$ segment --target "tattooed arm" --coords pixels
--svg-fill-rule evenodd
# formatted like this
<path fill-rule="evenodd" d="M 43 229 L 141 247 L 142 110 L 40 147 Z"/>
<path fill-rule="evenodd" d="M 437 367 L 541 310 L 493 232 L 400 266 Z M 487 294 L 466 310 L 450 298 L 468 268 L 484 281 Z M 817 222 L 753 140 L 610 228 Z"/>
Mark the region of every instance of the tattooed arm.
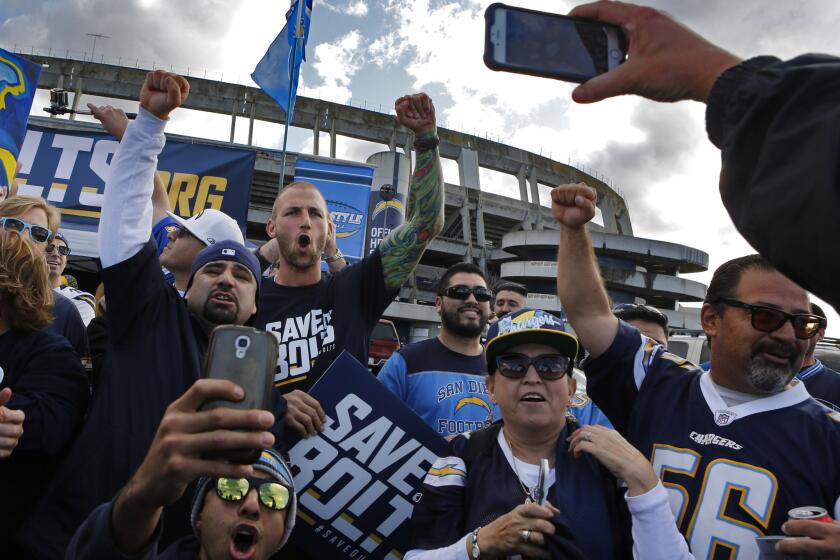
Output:
<path fill-rule="evenodd" d="M 404 223 L 389 234 L 381 243 L 379 249 L 381 253 L 386 285 L 391 290 L 399 290 L 418 263 L 425 249 L 431 241 L 442 229 L 444 221 L 444 186 L 441 164 L 437 146 L 434 105 L 426 94 L 422 94 L 400 97 L 395 104 L 397 121 L 415 132 L 416 162 L 408 197 L 408 214 Z"/>

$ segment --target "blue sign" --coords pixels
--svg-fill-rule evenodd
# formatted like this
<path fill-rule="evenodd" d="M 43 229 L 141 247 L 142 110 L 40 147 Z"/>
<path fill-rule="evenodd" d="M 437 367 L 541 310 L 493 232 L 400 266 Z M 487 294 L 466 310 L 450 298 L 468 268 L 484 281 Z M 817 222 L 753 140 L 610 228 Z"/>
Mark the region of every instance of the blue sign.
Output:
<path fill-rule="evenodd" d="M 367 253 L 364 249 L 367 221 L 367 212 L 370 195 L 370 187 L 373 175 L 373 169 L 367 166 L 331 163 L 300 158 L 295 161 L 295 181 L 303 181 L 311 183 L 318 187 L 326 200 L 330 216 L 336 227 L 336 241 L 338 249 L 343 253 L 348 263 L 358 260 Z"/>
<path fill-rule="evenodd" d="M 73 230 L 93 233 L 97 231 L 105 185 L 110 175 L 111 159 L 119 144 L 112 136 L 104 133 L 61 130 L 30 124 L 19 158 L 21 169 L 18 175 L 19 191 L 21 195 L 40 196 L 59 208 L 62 215 L 62 231 Z M 256 156 L 253 150 L 185 142 L 169 138 L 159 158 L 158 168 L 166 186 L 172 211 L 186 218 L 209 208 L 221 210 L 237 220 L 244 231 L 246 225 L 250 190 Z"/>
<path fill-rule="evenodd" d="M 377 381 L 366 368 L 345 351 L 341 354 L 308 393 L 319 401 L 327 416 L 325 431 L 315 436 L 291 442 L 289 451 L 298 500 L 298 519 L 291 539 L 314 558 L 345 558 L 357 560 L 368 558 L 401 559 L 407 551 L 410 538 L 410 520 L 414 505 L 419 499 L 422 480 L 434 461 L 446 451 L 446 442 L 401 401 Z"/>

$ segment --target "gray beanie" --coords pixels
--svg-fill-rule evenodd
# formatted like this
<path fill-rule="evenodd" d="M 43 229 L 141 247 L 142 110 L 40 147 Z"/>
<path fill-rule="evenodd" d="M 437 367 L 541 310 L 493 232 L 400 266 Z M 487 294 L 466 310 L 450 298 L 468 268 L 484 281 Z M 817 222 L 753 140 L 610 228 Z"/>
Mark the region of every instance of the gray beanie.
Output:
<path fill-rule="evenodd" d="M 252 467 L 267 474 L 272 478 L 289 487 L 290 491 L 290 500 L 287 511 L 283 536 L 276 550 L 280 550 L 288 541 L 295 523 L 297 507 L 297 499 L 292 475 L 289 468 L 279 453 L 273 449 L 265 449 L 261 454 L 257 462 L 253 463 Z M 193 496 L 190 520 L 194 533 L 199 537 L 199 532 L 196 524 L 204 503 L 206 495 L 209 490 L 213 478 L 204 476 L 199 479 Z"/>

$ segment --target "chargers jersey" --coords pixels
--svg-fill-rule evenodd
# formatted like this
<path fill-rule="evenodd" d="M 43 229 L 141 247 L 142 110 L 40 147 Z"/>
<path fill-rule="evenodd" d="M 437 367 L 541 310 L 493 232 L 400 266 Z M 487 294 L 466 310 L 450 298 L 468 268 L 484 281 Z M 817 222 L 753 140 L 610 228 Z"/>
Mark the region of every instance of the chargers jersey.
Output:
<path fill-rule="evenodd" d="M 468 356 L 451 350 L 442 344 L 436 336 L 423 341 L 408 345 L 393 354 L 379 372 L 378 379 L 437 432 L 444 437 L 477 430 L 487 426 L 500 416 L 497 406 L 493 404 L 485 384 L 486 364 L 484 353 L 476 356 Z"/>
<path fill-rule="evenodd" d="M 696 559 L 759 559 L 756 536 L 783 534 L 780 528 L 792 507 L 821 506 L 838 519 L 840 512 L 840 415 L 813 400 L 801 382 L 784 392 L 729 407 L 716 391 L 709 373 L 670 353 L 622 321 L 615 339 L 607 352 L 583 365 L 588 381 L 588 392 L 622 434 L 648 457 L 666 488 L 673 513 Z"/>

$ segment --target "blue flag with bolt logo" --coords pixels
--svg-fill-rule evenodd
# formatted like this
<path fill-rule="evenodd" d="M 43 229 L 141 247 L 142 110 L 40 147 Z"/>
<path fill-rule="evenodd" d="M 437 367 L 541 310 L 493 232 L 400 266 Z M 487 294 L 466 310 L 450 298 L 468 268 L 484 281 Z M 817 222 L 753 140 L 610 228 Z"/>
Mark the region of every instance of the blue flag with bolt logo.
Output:
<path fill-rule="evenodd" d="M 407 551 L 410 538 L 410 520 L 414 505 L 419 500 L 422 481 L 428 469 L 446 450 L 446 442 L 410 409 L 375 379 L 367 369 L 348 353 L 344 351 L 310 390 L 310 394 L 319 401 L 327 416 L 325 431 L 316 436 L 290 442 L 289 452 L 298 500 L 298 519 L 292 535 L 293 542 L 315 558 L 382 559 L 401 559 Z"/>
<path fill-rule="evenodd" d="M 28 119 L 41 70 L 41 66 L 7 51 L 0 49 L 0 187 L 9 187 L 14 176 L 17 159 L 26 134 Z"/>

